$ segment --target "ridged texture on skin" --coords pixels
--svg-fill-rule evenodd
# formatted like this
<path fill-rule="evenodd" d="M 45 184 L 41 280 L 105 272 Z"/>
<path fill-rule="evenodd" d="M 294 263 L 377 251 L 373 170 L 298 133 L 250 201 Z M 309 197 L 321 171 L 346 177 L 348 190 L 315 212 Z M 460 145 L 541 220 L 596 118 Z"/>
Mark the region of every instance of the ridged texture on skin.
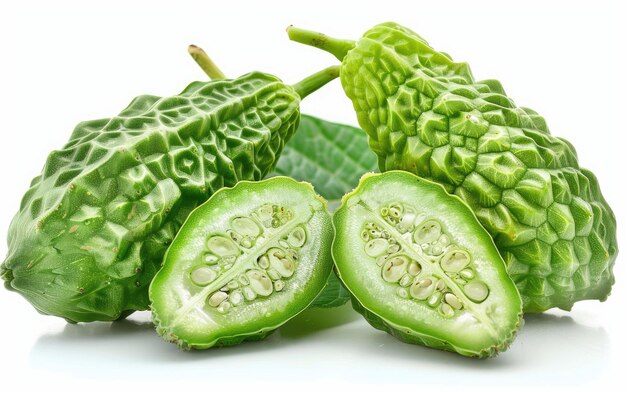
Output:
<path fill-rule="evenodd" d="M 6 287 L 22 294 L 42 313 L 63 317 L 72 322 L 118 319 L 134 311 L 148 308 L 148 285 L 159 268 L 166 249 L 189 212 L 220 188 L 233 185 L 240 180 L 260 180 L 272 169 L 286 142 L 298 127 L 300 98 L 294 90 L 275 77 L 260 73 L 251 73 L 234 80 L 192 83 L 181 94 L 171 97 L 139 96 L 116 117 L 79 123 L 65 146 L 48 157 L 41 175 L 33 180 L 9 229 L 9 253 L 0 270 Z"/>
<path fill-rule="evenodd" d="M 402 169 L 440 183 L 451 193 L 458 195 L 474 210 L 480 221 L 493 237 L 521 294 L 527 312 L 539 312 L 555 307 L 570 309 L 575 301 L 587 299 L 606 300 L 614 280 L 612 269 L 618 252 L 615 217 L 601 194 L 596 178 L 590 171 L 580 168 L 575 150 L 569 142 L 551 135 L 544 119 L 532 110 L 516 106 L 496 80 L 475 81 L 467 63 L 454 63 L 448 55 L 434 50 L 417 34 L 395 23 L 385 23 L 370 29 L 344 59 L 341 70 L 341 81 L 346 93 L 353 102 L 360 124 L 369 136 L 370 147 L 378 155 L 380 170 Z"/>

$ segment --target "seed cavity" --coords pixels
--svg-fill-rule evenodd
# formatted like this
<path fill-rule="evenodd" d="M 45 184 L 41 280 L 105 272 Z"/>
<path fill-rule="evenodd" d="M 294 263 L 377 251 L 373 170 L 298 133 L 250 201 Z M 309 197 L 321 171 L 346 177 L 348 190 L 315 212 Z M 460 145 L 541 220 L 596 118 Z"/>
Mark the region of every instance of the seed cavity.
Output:
<path fill-rule="evenodd" d="M 192 270 L 190 277 L 193 283 L 200 286 L 205 286 L 214 281 L 218 276 L 217 272 L 208 266 L 199 266 Z"/>
<path fill-rule="evenodd" d="M 420 300 L 424 300 L 431 296 L 435 290 L 436 286 L 435 278 L 431 277 L 420 279 L 417 276 L 410 288 L 410 295 L 414 298 Z"/>
<path fill-rule="evenodd" d="M 382 269 L 382 276 L 385 281 L 392 283 L 398 282 L 404 275 L 407 271 L 409 263 L 408 258 L 404 256 L 395 256 L 386 261 Z"/>
<path fill-rule="evenodd" d="M 442 231 L 441 225 L 437 221 L 433 220 L 428 220 L 418 226 L 418 227 L 415 231 L 413 237 L 415 242 L 419 244 L 429 243 L 433 242 L 438 239 L 441 235 Z"/>
<path fill-rule="evenodd" d="M 489 293 L 489 289 L 483 282 L 477 281 L 473 281 L 466 284 L 463 289 L 468 298 L 475 302 L 480 302 L 484 301 L 487 297 Z"/>
<path fill-rule="evenodd" d="M 233 306 L 237 306 L 242 304 L 244 302 L 244 298 L 243 293 L 241 290 L 234 290 L 230 295 L 230 299 L 229 299 Z"/>
<path fill-rule="evenodd" d="M 291 277 L 295 270 L 295 264 L 293 260 L 290 255 L 288 255 L 282 250 L 278 248 L 271 248 L 267 253 L 269 260 L 270 266 L 283 277 Z"/>
<path fill-rule="evenodd" d="M 474 278 L 474 273 L 471 268 L 466 268 L 459 273 L 460 277 L 461 277 L 466 280 L 470 280 Z"/>
<path fill-rule="evenodd" d="M 455 309 L 458 310 L 462 308 L 462 304 L 456 295 L 455 295 L 451 293 L 445 293 L 444 298 L 445 302 Z"/>
<path fill-rule="evenodd" d="M 243 236 L 256 237 L 260 234 L 261 230 L 257 224 L 251 219 L 247 217 L 235 217 L 231 222 L 231 228 L 238 233 Z"/>
<path fill-rule="evenodd" d="M 270 295 L 273 291 L 273 287 L 272 282 L 266 273 L 262 271 L 258 270 L 249 270 L 246 274 L 250 282 L 250 287 L 257 295 L 266 297 Z"/>
<path fill-rule="evenodd" d="M 456 249 L 448 251 L 442 258 L 440 265 L 444 271 L 454 273 L 460 272 L 462 270 L 470 263 L 470 256 L 468 252 L 464 250 Z"/>
<path fill-rule="evenodd" d="M 222 302 L 228 298 L 228 296 L 225 292 L 219 291 L 217 291 L 209 298 L 208 303 L 211 307 L 215 307 L 219 306 Z"/>
<path fill-rule="evenodd" d="M 376 238 L 371 240 L 366 244 L 365 248 L 365 252 L 368 256 L 373 257 L 377 257 L 385 253 L 390 244 L 387 240 L 380 238 Z"/>
<path fill-rule="evenodd" d="M 300 226 L 296 228 L 288 235 L 287 240 L 287 241 L 291 247 L 298 248 L 302 247 L 305 244 L 307 237 L 305 229 Z"/>
<path fill-rule="evenodd" d="M 431 307 L 434 307 L 438 305 L 442 298 L 442 296 L 443 296 L 441 292 L 435 292 L 428 298 L 427 302 L 427 305 Z"/>
<path fill-rule="evenodd" d="M 454 316 L 455 313 L 453 308 L 449 304 L 442 302 L 439 309 L 440 313 L 445 317 L 450 318 L 450 317 Z"/>
<path fill-rule="evenodd" d="M 409 265 L 408 272 L 409 274 L 413 276 L 414 276 L 418 275 L 421 271 L 422 269 L 420 264 L 414 261 Z"/>
<path fill-rule="evenodd" d="M 232 240 L 227 238 L 223 236 L 217 235 L 218 236 L 213 236 L 208 239 L 207 244 L 208 249 L 214 254 L 222 257 L 239 255 L 240 252 L 237 246 Z"/>

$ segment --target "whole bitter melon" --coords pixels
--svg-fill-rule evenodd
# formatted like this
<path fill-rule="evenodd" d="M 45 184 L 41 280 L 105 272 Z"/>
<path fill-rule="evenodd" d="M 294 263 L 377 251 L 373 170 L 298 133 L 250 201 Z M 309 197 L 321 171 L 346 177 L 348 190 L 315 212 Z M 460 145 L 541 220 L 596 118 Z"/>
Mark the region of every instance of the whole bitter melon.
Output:
<path fill-rule="evenodd" d="M 596 178 L 590 171 L 580 168 L 575 150 L 569 142 L 551 135 L 544 119 L 531 109 L 516 106 L 506 94 L 499 82 L 494 80 L 475 81 L 467 64 L 454 62 L 449 55 L 435 50 L 416 33 L 395 23 L 384 23 L 371 28 L 359 41 L 339 40 L 317 33 L 290 27 L 288 31 L 291 39 L 326 50 L 342 61 L 340 76 L 346 95 L 352 100 L 360 125 L 368 134 L 370 147 L 378 156 L 380 170 L 402 169 L 442 184 L 448 192 L 458 195 L 472 208 L 482 224 L 492 236 L 523 299 L 526 312 L 541 312 L 555 306 L 567 310 L 577 301 L 587 299 L 606 300 L 614 280 L 612 269 L 618 252 L 615 217 L 602 195 Z"/>
<path fill-rule="evenodd" d="M 192 83 L 178 95 L 164 98 L 146 95 L 137 97 L 118 116 L 80 123 L 64 147 L 50 154 L 41 174 L 33 180 L 9 229 L 8 253 L 0 272 L 7 288 L 19 292 L 42 313 L 63 317 L 71 322 L 114 320 L 149 306 L 148 286 L 161 264 L 165 251 L 188 214 L 220 188 L 233 185 L 240 180 L 260 180 L 272 170 L 284 146 L 298 126 L 300 99 L 337 76 L 337 70 L 329 67 L 291 87 L 272 75 L 253 72 L 236 79 Z"/>

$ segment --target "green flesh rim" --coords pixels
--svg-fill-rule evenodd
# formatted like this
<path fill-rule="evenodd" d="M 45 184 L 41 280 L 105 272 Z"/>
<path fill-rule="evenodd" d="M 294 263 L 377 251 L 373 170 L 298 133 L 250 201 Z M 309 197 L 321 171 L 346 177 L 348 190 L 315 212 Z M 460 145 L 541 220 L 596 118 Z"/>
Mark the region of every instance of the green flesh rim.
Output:
<path fill-rule="evenodd" d="M 384 322 L 393 334 L 411 342 L 425 343 L 439 341 L 439 346 L 468 356 L 488 356 L 506 348 L 521 323 L 521 301 L 515 285 L 507 275 L 504 264 L 491 239 L 468 207 L 455 197 L 448 195 L 442 187 L 405 172 L 391 171 L 381 175 L 365 175 L 357 189 L 343 199 L 342 207 L 335 213 L 334 220 L 337 233 L 333 246 L 333 254 L 339 276 L 361 306 Z M 440 235 L 446 236 L 441 251 L 414 241 L 421 226 L 430 222 L 440 225 Z M 403 218 L 412 214 L 413 229 L 406 230 L 383 217 L 383 213 L 390 216 L 390 207 L 403 210 Z M 420 267 L 416 274 L 410 274 L 406 267 L 412 264 Z M 470 260 L 455 266 L 455 261 L 463 261 L 468 255 Z M 375 237 L 363 232 L 368 230 L 376 232 Z M 488 294 L 482 300 L 484 288 L 488 288 Z M 387 253 L 380 252 L 383 247 Z"/>
<path fill-rule="evenodd" d="M 306 308 L 324 287 L 331 271 L 330 245 L 333 233 L 325 203 L 313 190 L 312 186 L 284 177 L 277 177 L 259 182 L 241 182 L 231 189 L 221 190 L 191 214 L 177 235 L 166 255 L 164 266 L 154 279 L 150 288 L 153 316 L 159 332 L 167 340 L 175 342 L 184 347 L 201 349 L 217 345 L 228 345 L 267 334 Z"/>

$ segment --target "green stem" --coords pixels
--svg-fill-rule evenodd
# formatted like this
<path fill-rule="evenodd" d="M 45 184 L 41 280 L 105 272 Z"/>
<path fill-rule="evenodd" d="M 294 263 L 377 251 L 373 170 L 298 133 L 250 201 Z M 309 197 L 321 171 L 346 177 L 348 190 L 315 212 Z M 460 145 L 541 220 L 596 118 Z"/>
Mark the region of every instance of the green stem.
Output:
<path fill-rule="evenodd" d="M 188 52 L 195 61 L 209 77 L 210 79 L 215 80 L 225 79 L 226 77 L 224 73 L 223 73 L 206 53 L 203 49 L 199 47 L 191 44 L 188 48 Z"/>
<path fill-rule="evenodd" d="M 339 66 L 335 65 L 326 68 L 320 71 L 305 78 L 292 86 L 302 99 L 304 98 L 329 82 L 333 80 L 339 76 Z"/>
<path fill-rule="evenodd" d="M 329 37 L 321 33 L 313 31 L 297 28 L 293 26 L 288 26 L 287 31 L 290 40 L 322 49 L 334 55 L 341 62 L 349 50 L 353 49 L 355 45 L 355 41 Z"/>

